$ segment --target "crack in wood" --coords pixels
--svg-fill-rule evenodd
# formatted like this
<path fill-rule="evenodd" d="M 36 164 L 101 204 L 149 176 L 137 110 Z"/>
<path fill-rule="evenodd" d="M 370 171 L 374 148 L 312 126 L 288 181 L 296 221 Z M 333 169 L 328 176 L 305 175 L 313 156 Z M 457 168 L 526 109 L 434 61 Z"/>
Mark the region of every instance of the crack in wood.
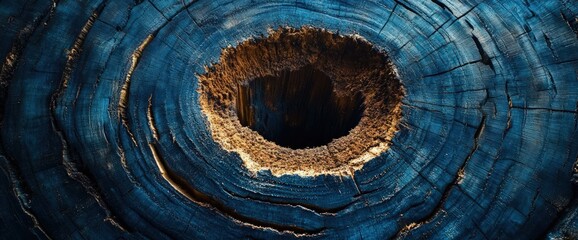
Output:
<path fill-rule="evenodd" d="M 578 112 L 574 110 L 557 109 L 540 107 L 533 107 L 515 106 L 510 107 L 514 109 L 531 110 L 541 110 L 554 112 L 567 113 L 578 114 Z"/>
<path fill-rule="evenodd" d="M 57 135 L 61 142 L 62 163 L 69 177 L 81 184 L 88 194 L 92 196 L 105 213 L 106 217 L 105 221 L 109 222 L 114 226 L 122 231 L 126 231 L 126 228 L 114 217 L 98 188 L 94 183 L 95 181 L 82 171 L 74 159 L 78 159 L 79 157 L 70 147 L 60 126 L 56 116 L 57 109 L 57 101 L 66 89 L 71 74 L 82 47 L 84 39 L 92 26 L 95 20 L 104 8 L 104 3 L 101 3 L 89 18 L 81 30 L 70 51 L 69 51 L 61 79 L 61 84 L 51 97 L 49 109 L 50 109 L 50 122 L 53 130 Z"/>
<path fill-rule="evenodd" d="M 394 14 L 397 7 L 397 3 L 396 2 L 390 13 L 386 21 L 381 28 L 378 34 L 381 34 L 386 25 L 388 24 L 393 14 Z"/>
<path fill-rule="evenodd" d="M 277 205 L 282 206 L 296 207 L 301 208 L 307 211 L 309 211 L 322 216 L 335 216 L 341 211 L 345 209 L 354 204 L 360 195 L 356 195 L 354 200 L 344 205 L 337 207 L 328 208 L 304 203 L 294 203 L 278 201 L 270 199 L 265 199 L 254 197 L 247 195 L 240 195 L 226 189 L 223 189 L 224 192 L 233 197 L 240 198 L 252 201 Z"/>
<path fill-rule="evenodd" d="M 131 56 L 131 63 L 125 77 L 124 83 L 121 88 L 119 97 L 118 108 L 118 116 L 120 117 L 122 124 L 126 130 L 135 146 L 138 146 L 137 142 L 134 135 L 130 129 L 128 117 L 127 112 L 128 103 L 129 99 L 129 94 L 131 79 L 132 75 L 136 68 L 139 62 L 142 52 L 150 42 L 155 38 L 156 32 L 155 33 L 148 35 L 146 39 L 142 41 L 140 45 L 136 48 Z"/>
<path fill-rule="evenodd" d="M 154 140 L 158 141 L 159 139 L 159 134 L 155 126 L 155 122 L 154 117 L 152 111 L 152 95 L 151 95 L 148 100 L 147 113 L 147 118 L 149 127 L 153 136 Z"/>
<path fill-rule="evenodd" d="M 382 238 L 386 236 L 417 238 L 491 238 L 571 237 L 577 222 L 578 162 L 575 143 L 578 123 L 578 102 L 576 98 L 576 39 L 578 35 L 578 20 L 573 0 L 499 2 L 495 1 L 452 2 L 447 0 L 416 2 L 397 0 L 387 4 L 368 2 L 252 2 L 242 6 L 232 2 L 219 2 L 135 0 L 126 2 L 106 1 L 106 9 L 94 11 L 96 3 L 52 0 L 4 4 L 0 16 L 4 20 L 1 51 L 5 54 L 0 75 L 0 172 L 6 175 L 4 189 L 8 205 L 0 210 L 0 234 L 14 235 L 25 229 L 41 238 L 122 237 L 165 239 L 216 237 L 245 238 Z M 381 158 L 358 169 L 343 168 L 339 175 L 282 175 L 266 170 L 252 173 L 242 166 L 242 159 L 219 148 L 198 105 L 198 78 L 194 73 L 219 56 L 221 46 L 242 44 L 248 37 L 271 32 L 278 25 L 299 27 L 305 25 L 353 35 L 355 41 L 365 42 L 356 32 L 377 43 L 376 49 L 388 49 L 407 81 L 408 93 L 398 107 L 407 111 L 393 140 L 378 130 L 370 135 L 390 148 L 388 153 L 370 150 L 363 160 Z M 277 44 L 255 58 L 271 62 L 286 48 Z M 337 159 L 344 150 L 324 147 L 327 155 L 314 157 L 314 167 L 318 159 Z M 152 79 L 157 73 L 172 77 L 169 83 Z M 139 48 L 150 34 L 154 34 L 151 45 Z M 138 161 L 153 156 L 155 163 Z M 289 66 L 269 64 L 268 69 Z"/>
<path fill-rule="evenodd" d="M 17 67 L 24 49 L 32 34 L 40 25 L 42 21 L 50 12 L 50 7 L 45 13 L 38 17 L 34 19 L 27 25 L 23 29 L 19 31 L 7 55 L 0 71 L 0 125 L 2 124 L 4 115 L 5 100 L 9 85 L 10 81 L 13 77 L 15 71 Z"/>
<path fill-rule="evenodd" d="M 130 182 L 134 184 L 138 187 L 140 187 L 140 183 L 137 182 L 135 177 L 129 167 L 128 164 L 125 153 L 122 147 L 121 146 L 120 142 L 118 143 L 117 144 L 117 149 L 121 164 L 121 168 L 122 167 Z"/>
<path fill-rule="evenodd" d="M 226 217 L 232 218 L 237 223 L 254 228 L 260 228 L 269 229 L 283 233 L 287 233 L 298 237 L 319 235 L 322 234 L 325 228 L 319 228 L 310 230 L 294 226 L 282 225 L 266 222 L 239 214 L 236 210 L 225 205 L 213 197 L 203 193 L 197 190 L 186 181 L 186 180 L 179 176 L 166 166 L 157 149 L 155 143 L 149 143 L 149 148 L 160 174 L 167 183 L 180 194 L 189 200 L 203 207 L 212 209 Z"/>
<path fill-rule="evenodd" d="M 566 23 L 571 30 L 573 31 L 576 36 L 577 39 L 578 37 L 578 17 L 574 17 L 574 19 L 569 18 L 561 11 L 560 13 L 562 18 Z"/>
<path fill-rule="evenodd" d="M 545 32 L 543 35 L 548 48 L 553 56 L 555 60 L 556 61 L 560 60 L 559 59 L 558 55 L 554 49 L 552 47 L 552 43 L 550 38 Z"/>
<path fill-rule="evenodd" d="M 494 66 L 490 58 L 485 50 L 481 44 L 479 40 L 476 36 L 472 34 L 472 37 L 481 57 L 481 60 L 480 60 L 483 64 L 487 65 L 495 72 Z"/>
<path fill-rule="evenodd" d="M 415 221 L 405 226 L 401 229 L 397 233 L 394 238 L 397 239 L 403 238 L 409 234 L 412 231 L 416 229 L 425 224 L 429 223 L 435 219 L 440 213 L 445 212 L 443 206 L 450 194 L 450 193 L 454 186 L 459 187 L 460 183 L 465 177 L 465 168 L 471 158 L 478 148 L 479 144 L 479 138 L 484 130 L 486 123 L 486 118 L 485 114 L 484 114 L 476 131 L 474 135 L 474 145 L 470 152 L 466 157 L 462 165 L 459 169 L 451 184 L 448 185 L 444 190 L 441 198 L 437 205 L 432 211 L 429 215 L 425 216 L 422 220 Z M 463 176 L 460 176 L 459 172 L 462 172 Z"/>
<path fill-rule="evenodd" d="M 25 189 L 24 183 L 21 179 L 21 177 L 18 171 L 13 164 L 6 156 L 0 155 L 0 160 L 3 160 L 0 164 L 0 168 L 4 170 L 10 181 L 12 185 L 12 190 L 22 211 L 29 217 L 32 222 L 33 226 L 32 225 L 33 233 L 40 239 L 52 239 L 41 225 L 38 219 L 32 209 L 30 195 Z M 4 152 L 1 148 L 0 152 Z"/>
<path fill-rule="evenodd" d="M 451 9 L 446 5 L 439 0 L 431 0 L 433 3 L 439 6 L 443 9 L 449 11 L 452 15 L 456 16 L 455 15 Z"/>

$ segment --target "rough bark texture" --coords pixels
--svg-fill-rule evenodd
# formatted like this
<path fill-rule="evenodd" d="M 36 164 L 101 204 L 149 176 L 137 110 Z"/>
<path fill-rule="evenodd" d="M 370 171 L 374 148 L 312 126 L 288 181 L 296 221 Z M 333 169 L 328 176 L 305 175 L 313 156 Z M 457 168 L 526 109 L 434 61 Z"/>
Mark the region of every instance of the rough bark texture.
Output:
<path fill-rule="evenodd" d="M 461 239 L 493 239 L 578 238 L 577 176 L 578 137 L 578 3 L 572 0 L 364 1 L 353 0 L 313 1 L 152 0 L 148 1 L 30 1 L 10 0 L 0 2 L 0 122 L 0 238 L 81 239 L 264 239 L 289 238 L 366 239 L 408 238 Z M 402 117 L 387 149 L 355 168 L 321 174 L 277 173 L 271 168 L 250 169 L 239 152 L 228 150 L 214 136 L 202 106 L 202 75 L 220 63 L 223 49 L 235 48 L 247 40 L 268 37 L 276 29 L 300 29 L 305 26 L 345 36 L 356 36 L 388 56 L 405 91 L 401 103 Z"/>

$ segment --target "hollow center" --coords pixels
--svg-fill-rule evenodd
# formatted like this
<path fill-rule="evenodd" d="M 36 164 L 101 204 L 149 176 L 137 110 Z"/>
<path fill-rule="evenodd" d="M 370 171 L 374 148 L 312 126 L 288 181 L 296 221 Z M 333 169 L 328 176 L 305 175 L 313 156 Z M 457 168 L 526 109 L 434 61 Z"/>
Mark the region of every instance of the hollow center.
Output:
<path fill-rule="evenodd" d="M 267 31 L 270 35 L 247 40 L 234 47 L 223 49 L 219 62 L 205 68 L 206 73 L 198 76 L 200 109 L 206 118 L 212 139 L 225 151 L 238 154 L 245 167 L 253 173 L 263 170 L 270 170 L 275 177 L 287 174 L 305 176 L 317 176 L 326 174 L 349 176 L 368 162 L 387 151 L 396 133 L 400 129 L 402 117 L 402 100 L 405 94 L 403 86 L 395 71 L 394 65 L 386 54 L 358 35 L 342 35 L 325 30 L 309 27 L 298 28 L 281 27 L 277 30 Z"/>
<path fill-rule="evenodd" d="M 241 124 L 261 134 L 264 138 L 281 146 L 296 149 L 321 146 L 327 144 L 336 138 L 344 136 L 359 123 L 363 110 L 361 93 L 344 93 L 338 94 L 334 89 L 332 80 L 324 73 L 314 68 L 310 64 L 295 70 L 284 70 L 273 76 L 268 76 L 257 78 L 239 85 L 236 101 L 236 111 Z"/>

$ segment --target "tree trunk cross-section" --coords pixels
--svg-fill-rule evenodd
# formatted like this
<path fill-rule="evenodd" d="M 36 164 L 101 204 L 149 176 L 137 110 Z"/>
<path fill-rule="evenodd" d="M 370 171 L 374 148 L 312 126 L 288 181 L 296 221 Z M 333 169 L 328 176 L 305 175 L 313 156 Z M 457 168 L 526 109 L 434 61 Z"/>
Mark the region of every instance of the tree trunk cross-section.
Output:
<path fill-rule="evenodd" d="M 328 0 L 315 1 L 151 0 L 35 1 L 7 0 L 0 3 L 0 239 L 493 239 L 578 239 L 578 3 L 574 0 L 466 0 L 388 1 Z"/>

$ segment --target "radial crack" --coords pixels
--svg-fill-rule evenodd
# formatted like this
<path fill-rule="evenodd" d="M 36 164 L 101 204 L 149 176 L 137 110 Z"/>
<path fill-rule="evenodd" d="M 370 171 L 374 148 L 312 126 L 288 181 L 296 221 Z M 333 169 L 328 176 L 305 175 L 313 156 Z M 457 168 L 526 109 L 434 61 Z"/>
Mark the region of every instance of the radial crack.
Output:
<path fill-rule="evenodd" d="M 489 56 L 482 46 L 482 45 L 479 40 L 475 35 L 472 35 L 472 39 L 473 39 L 476 46 L 481 57 L 481 62 L 486 65 L 487 65 L 495 72 L 494 66 Z"/>
<path fill-rule="evenodd" d="M 405 237 L 409 232 L 425 224 L 429 223 L 437 216 L 441 213 L 445 213 L 443 206 L 448 198 L 450 193 L 454 186 L 459 186 L 465 177 L 465 168 L 471 158 L 478 148 L 479 144 L 479 137 L 483 132 L 485 128 L 486 122 L 486 117 L 487 116 L 483 115 L 480 123 L 474 135 L 474 145 L 456 174 L 452 182 L 452 184 L 447 186 L 444 191 L 440 200 L 437 205 L 431 213 L 421 220 L 411 223 L 403 228 L 396 234 L 395 238 L 398 239 Z"/>

